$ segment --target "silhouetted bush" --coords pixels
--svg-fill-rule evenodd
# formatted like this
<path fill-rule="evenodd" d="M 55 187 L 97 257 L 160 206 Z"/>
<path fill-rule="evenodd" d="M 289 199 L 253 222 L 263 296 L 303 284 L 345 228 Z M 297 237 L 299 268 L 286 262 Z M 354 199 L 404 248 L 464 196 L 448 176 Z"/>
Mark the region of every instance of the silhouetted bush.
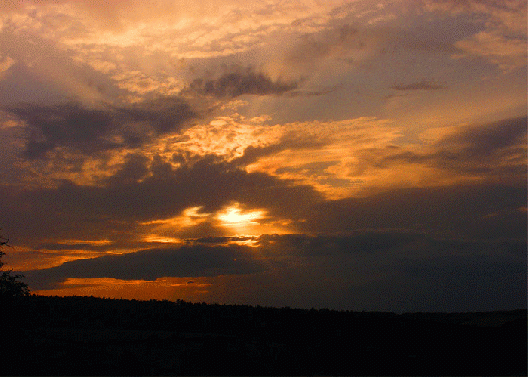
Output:
<path fill-rule="evenodd" d="M 23 275 L 12 275 L 11 272 L 13 271 L 2 271 L 0 278 L 0 300 L 24 296 L 28 296 L 30 292 L 28 286 L 18 279 L 23 278 Z M 0 235 L 0 248 L 8 244 L 8 240 Z M 1 269 L 4 264 L 1 260 L 1 258 L 6 254 L 0 250 L 0 267 Z"/>

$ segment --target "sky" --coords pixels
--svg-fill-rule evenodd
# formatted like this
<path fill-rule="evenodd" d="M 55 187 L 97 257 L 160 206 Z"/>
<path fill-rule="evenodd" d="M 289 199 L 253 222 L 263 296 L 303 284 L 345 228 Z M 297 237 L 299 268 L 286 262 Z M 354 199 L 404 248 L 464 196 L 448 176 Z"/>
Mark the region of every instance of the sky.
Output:
<path fill-rule="evenodd" d="M 524 0 L 242 0 L 132 0 L 96 1 L 81 0 L 7 1 L 0 4 L 0 226 L 10 245 L 3 259 L 7 267 L 22 273 L 32 292 L 42 295 L 76 295 L 136 299 L 181 299 L 194 302 L 367 311 L 481 311 L 526 308 L 527 174 L 527 8 Z"/>

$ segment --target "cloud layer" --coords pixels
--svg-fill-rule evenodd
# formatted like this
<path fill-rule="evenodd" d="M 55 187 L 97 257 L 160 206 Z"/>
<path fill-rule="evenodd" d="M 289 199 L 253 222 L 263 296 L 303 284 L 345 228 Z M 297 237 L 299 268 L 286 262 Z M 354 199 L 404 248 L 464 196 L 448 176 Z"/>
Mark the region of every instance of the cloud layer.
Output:
<path fill-rule="evenodd" d="M 121 255 L 109 255 L 91 259 L 72 261 L 50 269 L 27 272 L 28 278 L 36 280 L 35 289 L 49 288 L 68 278 L 112 278 L 126 280 L 148 280 L 152 281 L 164 277 L 195 277 L 253 273 L 258 271 L 262 268 L 248 257 L 248 251 L 236 246 L 227 247 L 219 246 L 214 247 L 194 246 L 184 246 L 179 248 L 152 249 Z"/>
<path fill-rule="evenodd" d="M 60 266 L 44 270 L 26 272 L 26 276 L 36 289 L 52 290 L 79 280 L 95 287 L 104 283 L 103 278 L 111 277 L 113 285 L 125 284 L 127 280 L 146 285 L 150 281 L 182 277 L 187 280 L 208 278 L 203 297 L 213 301 L 240 302 L 240 297 L 251 297 L 250 303 L 280 306 L 288 303 L 305 307 L 310 304 L 317 307 L 329 306 L 344 309 L 415 311 L 425 310 L 460 311 L 476 308 L 480 310 L 505 309 L 522 305 L 523 288 L 526 272 L 523 266 L 524 252 L 523 242 L 503 243 L 491 243 L 468 241 L 436 240 L 420 233 L 383 232 L 361 232 L 347 236 L 268 235 L 259 237 L 257 247 L 247 247 L 234 245 L 220 246 L 213 245 L 228 239 L 203 239 L 193 246 L 146 250 L 135 253 L 68 262 Z M 288 281 L 277 280 L 277 274 L 290 274 Z M 427 300 L 431 290 L 436 294 L 434 304 Z M 173 289 L 174 293 L 190 287 L 177 285 Z"/>

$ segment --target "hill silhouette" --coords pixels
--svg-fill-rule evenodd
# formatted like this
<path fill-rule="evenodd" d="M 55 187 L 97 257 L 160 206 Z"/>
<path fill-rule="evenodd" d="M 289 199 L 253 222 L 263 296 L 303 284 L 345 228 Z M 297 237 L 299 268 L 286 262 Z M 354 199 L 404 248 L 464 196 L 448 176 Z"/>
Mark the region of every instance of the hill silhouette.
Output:
<path fill-rule="evenodd" d="M 1 310 L 4 338 L 1 345 L 2 375 L 287 375 L 526 375 L 527 311 L 523 310 L 476 313 L 405 313 L 332 311 L 327 309 L 312 310 L 238 305 L 224 305 L 186 302 L 121 300 L 90 297 L 49 297 L 32 295 L 18 298 L 9 304 L 9 310 Z"/>

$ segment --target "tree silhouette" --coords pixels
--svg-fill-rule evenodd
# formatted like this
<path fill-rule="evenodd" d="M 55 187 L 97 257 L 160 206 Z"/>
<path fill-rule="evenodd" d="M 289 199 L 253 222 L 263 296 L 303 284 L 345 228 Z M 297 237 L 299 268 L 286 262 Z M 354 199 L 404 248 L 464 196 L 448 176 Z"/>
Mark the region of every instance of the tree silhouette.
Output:
<path fill-rule="evenodd" d="M 15 274 L 17 275 L 11 275 L 12 269 L 7 271 L 2 271 L 2 274 L 0 276 L 0 299 L 4 299 L 16 297 L 27 296 L 30 294 L 28 286 L 18 279 L 23 278 L 23 275 Z M 0 238 L 0 248 L 8 245 L 9 240 L 1 235 Z M 5 264 L 1 261 L 1 257 L 6 254 L 0 249 L 0 268 Z"/>

